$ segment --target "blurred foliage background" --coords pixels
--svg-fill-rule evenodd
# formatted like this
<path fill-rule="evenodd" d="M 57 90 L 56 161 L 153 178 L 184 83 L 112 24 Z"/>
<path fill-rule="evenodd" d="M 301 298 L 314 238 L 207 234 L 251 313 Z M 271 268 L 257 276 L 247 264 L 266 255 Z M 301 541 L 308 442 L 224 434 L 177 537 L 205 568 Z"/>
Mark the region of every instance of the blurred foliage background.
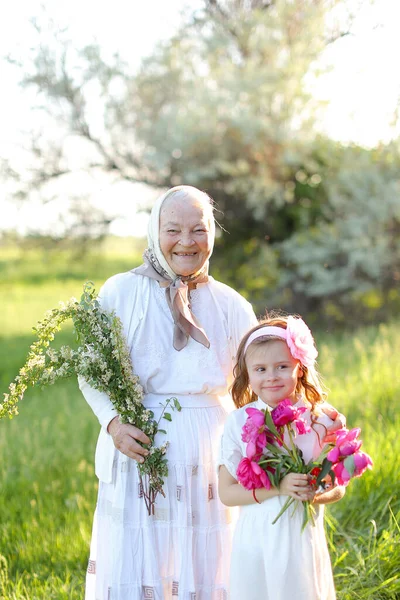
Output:
<path fill-rule="evenodd" d="M 38 196 L 48 203 L 64 192 L 78 172 L 105 174 L 114 181 L 143 183 L 158 192 L 183 182 L 206 190 L 216 202 L 216 217 L 221 226 L 212 263 L 212 275 L 237 289 L 252 301 L 258 313 L 277 307 L 301 313 L 312 323 L 326 327 L 387 319 L 399 311 L 400 247 L 399 140 L 371 149 L 341 144 L 315 132 L 320 107 L 308 90 L 307 81 L 320 75 L 319 58 L 327 46 L 352 33 L 360 3 L 343 0 L 204 0 L 179 26 L 172 36 L 157 45 L 135 70 L 117 55 L 106 61 L 100 43 L 79 47 L 44 13 L 34 21 L 38 43 L 19 64 L 22 88 L 33 90 L 42 117 L 32 127 L 25 151 L 32 158 L 28 169 L 17 168 L 11 159 L 2 160 L 2 174 L 10 182 L 13 196 L 21 202 Z M 51 250 L 73 247 L 72 260 L 106 236 L 111 221 L 79 194 L 71 201 L 60 232 L 15 240 L 20 245 Z M 10 233 L 2 241 L 10 243 Z"/>

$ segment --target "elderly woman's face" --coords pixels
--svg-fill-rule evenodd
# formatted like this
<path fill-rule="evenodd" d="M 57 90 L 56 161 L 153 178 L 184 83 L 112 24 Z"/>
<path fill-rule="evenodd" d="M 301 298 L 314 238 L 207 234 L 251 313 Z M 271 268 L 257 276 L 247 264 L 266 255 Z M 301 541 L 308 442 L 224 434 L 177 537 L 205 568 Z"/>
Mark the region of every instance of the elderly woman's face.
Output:
<path fill-rule="evenodd" d="M 212 216 L 212 208 L 197 199 L 183 198 L 168 198 L 160 210 L 160 234 L 159 238 L 161 250 L 170 267 L 177 275 L 188 276 L 200 271 L 211 254 L 213 240 L 210 231 L 210 220 Z"/>

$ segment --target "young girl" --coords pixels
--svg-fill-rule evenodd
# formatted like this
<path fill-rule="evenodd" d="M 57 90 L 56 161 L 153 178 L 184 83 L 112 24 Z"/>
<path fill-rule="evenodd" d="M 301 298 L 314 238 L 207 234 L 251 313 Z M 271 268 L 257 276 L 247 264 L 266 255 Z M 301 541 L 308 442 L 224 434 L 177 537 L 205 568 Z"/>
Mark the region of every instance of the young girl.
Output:
<path fill-rule="evenodd" d="M 333 421 L 320 410 L 323 399 L 320 382 L 314 364 L 317 353 L 310 331 L 301 318 L 290 317 L 269 318 L 252 329 L 243 339 L 238 350 L 232 394 L 237 410 L 228 416 L 222 439 L 219 475 L 219 493 L 221 501 L 228 506 L 240 506 L 241 510 L 234 536 L 231 563 L 230 588 L 230 600 L 335 600 L 335 593 L 331 565 L 324 530 L 322 505 L 340 500 L 344 493 L 344 488 L 336 487 L 317 495 L 310 485 L 306 474 L 290 473 L 283 478 L 278 488 L 249 490 L 237 482 L 237 469 L 240 461 L 246 454 L 246 445 L 242 440 L 242 429 L 247 419 L 246 408 L 273 409 L 283 400 L 289 398 L 293 405 L 307 408 L 302 417 L 311 427 L 309 433 L 297 436 L 294 443 L 301 448 L 305 462 L 320 455 L 327 428 Z M 271 524 L 289 496 L 301 501 L 312 501 L 316 508 L 315 527 L 309 522 L 302 532 L 303 508 L 299 501 L 286 510 L 276 523 Z"/>

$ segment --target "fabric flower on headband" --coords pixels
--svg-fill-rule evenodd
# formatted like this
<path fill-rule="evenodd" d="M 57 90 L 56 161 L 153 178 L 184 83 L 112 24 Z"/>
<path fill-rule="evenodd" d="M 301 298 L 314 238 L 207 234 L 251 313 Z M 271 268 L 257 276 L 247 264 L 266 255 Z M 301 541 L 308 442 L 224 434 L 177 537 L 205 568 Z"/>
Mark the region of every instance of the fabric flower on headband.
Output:
<path fill-rule="evenodd" d="M 301 318 L 296 318 L 289 316 L 287 320 L 286 333 L 287 337 L 286 338 L 287 344 L 291 353 L 294 358 L 299 360 L 305 367 L 312 367 L 318 354 L 310 329 Z"/>

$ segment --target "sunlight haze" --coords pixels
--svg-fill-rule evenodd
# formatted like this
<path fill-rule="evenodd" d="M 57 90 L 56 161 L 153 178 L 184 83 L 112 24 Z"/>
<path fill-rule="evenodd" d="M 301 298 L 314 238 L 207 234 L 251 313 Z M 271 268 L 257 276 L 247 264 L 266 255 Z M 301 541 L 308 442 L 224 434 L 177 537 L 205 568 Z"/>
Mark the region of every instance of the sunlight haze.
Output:
<path fill-rule="evenodd" d="M 373 4 L 365 2 L 351 34 L 328 46 L 321 60 L 322 65 L 331 67 L 329 72 L 308 83 L 315 97 L 327 103 L 320 115 L 320 130 L 336 140 L 372 147 L 381 142 L 386 143 L 400 134 L 399 125 L 394 126 L 400 94 L 400 71 L 396 65 L 400 50 L 400 37 L 398 33 L 400 5 L 392 0 L 381 0 Z M 35 40 L 29 19 L 41 16 L 41 6 L 60 26 L 67 26 L 78 46 L 95 39 L 100 42 L 105 53 L 111 55 L 116 51 L 135 68 L 143 57 L 150 53 L 158 40 L 168 38 L 180 21 L 180 13 L 189 3 L 191 10 L 202 3 L 198 1 L 188 3 L 183 0 L 148 0 L 144 3 L 138 1 L 116 0 L 110 5 L 89 0 L 82 2 L 77 0 L 61 3 L 56 0 L 42 2 L 35 0 L 25 1 L 17 0 L 7 6 L 7 17 L 0 22 L 0 56 L 10 55 L 23 59 L 26 50 Z M 2 62 L 2 89 L 0 119 L 0 156 L 19 156 L 21 140 L 20 130 L 28 131 L 32 120 L 31 105 L 36 97 L 18 88 L 19 68 Z M 137 215 L 136 207 L 154 199 L 154 192 L 150 192 L 143 186 L 104 186 L 101 182 L 93 181 L 93 204 L 105 210 L 112 204 L 112 215 L 121 215 L 112 225 L 112 232 L 121 235 L 143 235 L 146 228 L 147 215 Z M 1 229 L 17 229 L 20 233 L 47 221 L 57 221 L 57 206 L 43 207 L 33 202 L 20 207 L 3 199 L 8 187 L 3 186 L 2 215 Z"/>

